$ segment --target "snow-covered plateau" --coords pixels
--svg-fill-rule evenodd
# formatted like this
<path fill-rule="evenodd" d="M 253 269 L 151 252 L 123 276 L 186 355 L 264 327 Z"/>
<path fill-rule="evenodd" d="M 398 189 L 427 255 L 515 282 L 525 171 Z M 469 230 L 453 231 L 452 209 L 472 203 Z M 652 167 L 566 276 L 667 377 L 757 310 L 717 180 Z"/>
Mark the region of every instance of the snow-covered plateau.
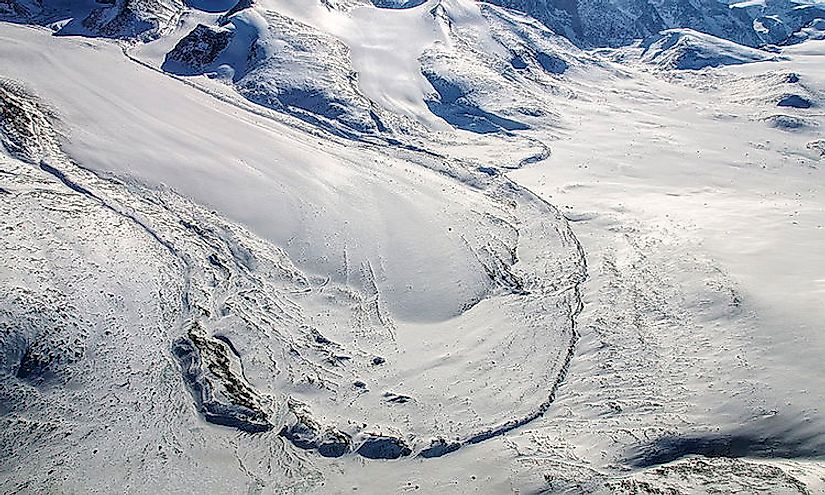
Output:
<path fill-rule="evenodd" d="M 825 3 L 797 0 L 490 0 L 0 0 L 0 494 L 24 493 L 319 493 L 825 493 Z"/>

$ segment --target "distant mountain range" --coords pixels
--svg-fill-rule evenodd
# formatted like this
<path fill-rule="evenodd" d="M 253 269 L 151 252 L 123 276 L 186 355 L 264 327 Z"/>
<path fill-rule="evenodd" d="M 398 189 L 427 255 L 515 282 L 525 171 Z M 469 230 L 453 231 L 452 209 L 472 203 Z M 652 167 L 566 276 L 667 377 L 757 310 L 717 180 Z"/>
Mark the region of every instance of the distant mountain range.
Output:
<path fill-rule="evenodd" d="M 527 13 L 581 48 L 622 46 L 672 28 L 688 28 L 751 47 L 784 43 L 796 33 L 818 19 L 825 18 L 825 4 L 818 1 L 809 2 L 790 0 L 748 0 L 730 4 L 714 0 L 488 0 L 493 4 Z M 80 34 L 119 38 L 153 38 L 174 25 L 176 18 L 188 7 L 199 8 L 199 2 L 178 0 L 105 0 L 78 2 L 64 2 L 56 0 L 0 0 L 0 19 L 27 23 L 56 24 L 62 34 Z M 424 3 L 418 0 L 332 0 L 324 2 L 329 9 L 349 8 L 360 3 L 371 3 L 379 7 L 400 9 L 414 7 Z M 207 2 L 231 14 L 255 5 L 254 0 L 242 0 L 235 2 Z"/>
<path fill-rule="evenodd" d="M 519 10 L 532 16 L 581 47 L 618 47 L 671 28 L 689 28 L 752 47 L 782 42 L 817 18 L 825 17 L 825 8 L 822 4 L 797 2 L 786 0 L 748 1 L 729 5 L 715 0 L 490 0 L 494 4 Z"/>

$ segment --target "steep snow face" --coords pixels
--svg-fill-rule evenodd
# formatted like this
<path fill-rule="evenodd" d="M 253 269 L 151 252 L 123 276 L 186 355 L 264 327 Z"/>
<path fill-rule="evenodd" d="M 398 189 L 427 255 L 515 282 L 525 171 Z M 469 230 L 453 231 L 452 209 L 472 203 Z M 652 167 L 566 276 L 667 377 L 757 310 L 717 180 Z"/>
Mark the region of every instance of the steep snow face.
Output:
<path fill-rule="evenodd" d="M 554 119 L 553 105 L 547 95 L 566 91 L 563 86 L 564 73 L 585 67 L 596 72 L 600 71 L 597 64 L 566 40 L 556 35 L 534 20 L 491 5 L 482 5 L 480 13 L 471 9 L 466 17 L 457 16 L 455 11 L 442 10 L 437 13 L 442 17 L 448 34 L 448 42 L 435 44 L 424 52 L 420 60 L 422 72 L 434 89 L 434 93 L 427 96 L 427 104 L 430 110 L 458 129 L 480 134 L 508 134 L 529 129 L 536 123 Z"/>
<path fill-rule="evenodd" d="M 259 3 L 218 18 L 202 14 L 185 17 L 181 31 L 190 30 L 172 50 L 167 40 L 160 40 L 154 45 L 167 48 L 162 69 L 183 75 L 208 74 L 212 77 L 231 81 L 242 94 L 254 102 L 295 115 L 312 123 L 351 137 L 391 130 L 445 130 L 450 127 L 430 112 L 424 98 L 432 92 L 432 87 L 421 73 L 419 59 L 426 48 L 447 39 L 442 20 L 433 14 L 434 2 L 397 9 L 379 8 L 367 3 L 355 2 L 332 6 L 319 2 L 272 1 Z M 157 55 L 145 56 L 158 50 L 150 45 L 135 50 L 135 55 L 156 64 Z M 464 13 L 475 10 L 476 22 L 481 18 L 471 2 L 461 1 L 451 8 Z M 209 46 L 207 59 L 194 47 Z"/>
<path fill-rule="evenodd" d="M 17 72 L 7 67 L 6 75 L 32 83 L 39 92 L 55 95 L 55 104 L 64 107 L 68 118 L 87 122 L 77 128 L 67 149 L 86 166 L 139 177 L 156 184 L 161 183 L 220 208 L 228 216 L 254 228 L 260 235 L 277 242 L 319 273 L 331 273 L 343 281 L 360 275 L 362 265 L 371 259 L 380 279 L 392 280 L 385 294 L 396 294 L 386 301 L 410 318 L 441 319 L 455 314 L 485 293 L 490 285 L 471 256 L 445 256 L 434 254 L 467 249 L 466 241 L 472 237 L 462 225 L 446 225 L 440 211 L 452 211 L 457 205 L 438 200 L 446 181 L 434 173 L 414 172 L 409 176 L 393 177 L 397 161 L 376 156 L 369 158 L 343 147 L 334 153 L 297 137 L 286 126 L 270 126 L 245 117 L 236 121 L 231 105 L 211 110 L 203 103 L 209 98 L 194 91 L 179 103 L 174 88 L 180 83 L 158 74 L 147 74 L 145 85 L 123 89 L 120 112 L 111 112 L 94 103 L 98 97 L 94 91 L 72 92 L 59 91 L 63 78 L 98 77 L 103 84 L 119 87 L 118 81 L 134 76 L 135 66 L 122 60 L 116 46 L 100 45 L 101 58 L 88 58 L 81 43 L 61 44 L 56 40 L 47 42 L 66 47 L 59 58 L 53 54 L 41 59 L 43 66 L 19 64 Z M 43 41 L 37 38 L 26 44 L 11 40 L 4 48 L 3 58 L 10 64 L 33 55 Z M 125 126 L 132 128 L 130 146 L 110 147 Z M 420 249 L 421 232 L 429 232 L 427 244 L 435 250 L 430 256 Z M 466 227 L 485 220 L 482 208 L 477 219 L 458 222 Z M 112 68 L 106 75 L 92 69 L 100 62 Z M 430 281 L 444 278 L 443 293 L 439 293 Z M 408 297 L 420 298 L 420 303 L 403 302 Z M 387 236 L 373 237 L 369 232 L 382 232 Z M 98 85 L 87 78 L 87 89 Z M 260 146 L 247 146 L 248 142 L 268 143 Z M 215 129 L 214 138 L 203 129 Z M 315 217 L 317 225 L 306 224 Z M 166 122 L 162 127 L 151 122 Z"/>
<path fill-rule="evenodd" d="M 346 137 L 357 138 L 387 133 L 416 136 L 458 128 L 477 133 L 485 133 L 528 129 L 530 120 L 553 112 L 538 105 L 523 106 L 523 101 L 542 100 L 546 86 L 584 58 L 573 45 L 534 20 L 495 7 L 462 0 L 429 3 L 403 9 L 385 9 L 357 3 L 331 8 L 318 3 L 266 2 L 222 16 L 199 14 L 185 16 L 175 45 L 164 39 L 132 49 L 132 55 L 164 70 L 187 77 L 200 74 L 231 83 L 241 95 L 255 103 L 296 116 L 312 124 Z M 498 94 L 515 93 L 509 100 L 498 98 Z"/>
<path fill-rule="evenodd" d="M 345 12 L 325 7 L 322 2 L 307 2 L 292 0 L 267 0 L 261 3 L 262 8 L 282 13 L 338 38 L 348 47 L 353 70 L 358 76 L 358 86 L 362 92 L 378 105 L 393 114 L 409 117 L 429 127 L 444 129 L 443 125 L 428 110 L 424 102 L 424 96 L 432 90 L 420 72 L 418 60 L 426 47 L 444 39 L 443 29 L 431 11 L 436 2 L 430 1 L 412 8 L 398 9 L 383 9 L 365 5 L 352 8 Z"/>
<path fill-rule="evenodd" d="M 233 72 L 234 82 L 240 93 L 251 101 L 272 108 L 289 112 L 317 125 L 348 135 L 380 132 L 383 125 L 371 101 L 360 91 L 358 75 L 354 72 L 348 47 L 335 37 L 272 11 L 244 11 L 229 19 L 234 27 L 250 25 L 247 17 L 259 18 L 265 27 L 259 31 L 251 44 L 241 42 L 240 47 L 247 47 L 246 58 L 227 53 L 227 58 L 238 60 L 241 67 Z"/>

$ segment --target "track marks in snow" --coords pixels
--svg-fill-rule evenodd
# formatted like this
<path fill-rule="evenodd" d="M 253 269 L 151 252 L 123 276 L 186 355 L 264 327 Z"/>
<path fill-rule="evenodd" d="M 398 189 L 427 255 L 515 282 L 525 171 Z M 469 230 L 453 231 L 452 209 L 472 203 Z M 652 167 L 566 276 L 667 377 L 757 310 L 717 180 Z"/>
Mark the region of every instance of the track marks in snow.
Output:
<path fill-rule="evenodd" d="M 141 425 L 165 423 L 163 428 L 144 430 L 132 454 L 142 459 L 151 454 L 151 441 L 164 453 L 151 468 L 160 473 L 175 454 L 195 473 L 204 460 L 182 454 L 194 446 L 216 452 L 238 435 L 231 429 L 203 428 L 198 412 L 211 422 L 257 432 L 261 446 L 279 442 L 267 426 L 295 425 L 287 404 L 291 397 L 329 396 L 333 405 L 318 413 L 320 432 L 344 424 L 353 440 L 345 449 L 369 458 L 401 458 L 430 445 L 409 441 L 416 436 L 402 429 L 427 433 L 426 414 L 415 421 L 403 408 L 426 405 L 425 400 L 398 387 L 396 395 L 410 400 L 384 400 L 397 424 L 355 425 L 358 416 L 338 407 L 352 394 L 344 388 L 372 373 L 384 374 L 396 356 L 378 357 L 375 348 L 387 349 L 397 337 L 395 324 L 382 307 L 374 266 L 365 263 L 361 272 L 371 290 L 363 292 L 298 272 L 282 251 L 167 190 L 152 190 L 135 183 L 104 179 L 78 167 L 62 154 L 45 118 L 42 131 L 20 139 L 28 148 L 23 161 L 4 157 L 13 180 L 1 183 L 17 201 L 20 189 L 41 181 L 54 193 L 56 207 L 70 215 L 59 222 L 93 248 L 112 241 L 130 245 L 117 269 L 94 268 L 86 272 L 54 262 L 62 277 L 83 277 L 93 272 L 112 279 L 108 295 L 121 310 L 119 317 L 101 302 L 81 306 L 78 312 L 92 311 L 98 320 L 88 325 L 99 329 L 90 337 L 102 346 L 82 360 L 82 366 L 93 366 L 97 379 L 91 389 L 80 387 L 64 395 L 65 402 L 50 409 L 42 403 L 56 400 L 52 394 L 30 404 L 44 411 L 64 407 L 68 415 L 83 415 L 77 404 L 99 402 L 96 421 L 111 423 L 104 431 L 89 430 L 84 439 L 89 445 L 106 444 L 94 455 L 109 455 L 119 447 L 122 435 L 104 442 L 102 435 L 113 426 L 126 433 Z M 507 391 L 512 384 L 500 385 L 505 401 L 520 395 L 524 415 L 501 422 L 492 418 L 511 414 L 494 403 L 480 402 L 488 410 L 471 410 L 472 422 L 460 426 L 465 444 L 476 444 L 520 427 L 546 412 L 575 339 L 572 322 L 579 301 L 574 283 L 583 280 L 582 255 L 559 213 L 504 179 L 486 177 L 474 185 L 485 184 L 487 197 L 501 208 L 503 218 L 488 216 L 488 222 L 509 224 L 502 239 L 482 233 L 466 242 L 482 246 L 480 264 L 500 290 L 484 302 L 492 306 L 505 299 L 512 315 L 526 315 L 526 330 L 509 328 L 504 360 L 535 378 L 522 391 Z M 356 321 L 371 344 L 362 348 L 358 340 L 342 345 L 326 325 L 343 321 Z M 107 397 L 121 389 L 134 398 L 124 403 L 137 411 L 128 415 L 108 417 L 114 405 Z M 275 479 L 239 457 L 239 474 L 257 485 Z M 32 413 L 15 395 L 20 388 L 13 379 L 4 383 L 13 408 Z M 118 464 L 128 482 L 147 487 L 152 479 L 137 479 L 131 464 Z M 67 445 L 57 445 L 43 456 L 69 455 L 81 464 L 98 459 L 78 459 Z M 152 312 L 139 316 L 151 329 L 129 325 L 146 302 L 138 294 L 151 301 Z M 119 379 L 124 370 L 154 376 L 136 389 L 132 378 Z M 155 272 L 120 282 L 116 274 L 141 271 L 144 262 Z M 60 471 L 69 485 L 84 483 L 67 471 Z M 319 309 L 347 317 L 316 316 Z M 102 360 L 98 349 L 117 347 Z M 20 259 L 20 267 L 33 267 L 34 259 Z M 78 241 L 56 240 L 63 250 Z M 152 333 L 152 346 L 143 343 L 144 333 Z M 298 462 L 296 476 L 311 469 Z M 311 443 L 320 453 L 329 442 Z M 384 394 L 390 387 L 377 387 L 375 394 Z M 81 205 L 86 214 L 70 211 Z M 293 454 L 280 453 L 284 463 Z M 76 473 L 87 471 L 75 462 Z M 41 222 L 51 221 L 52 214 L 43 216 Z M 35 101 L 20 93 L 21 101 Z M 38 478 L 31 471 L 20 476 Z M 46 137 L 47 145 L 33 144 Z M 538 313 L 548 305 L 553 311 Z M 430 434 L 439 437 L 438 426 Z M 40 116 L 35 106 L 28 111 Z"/>

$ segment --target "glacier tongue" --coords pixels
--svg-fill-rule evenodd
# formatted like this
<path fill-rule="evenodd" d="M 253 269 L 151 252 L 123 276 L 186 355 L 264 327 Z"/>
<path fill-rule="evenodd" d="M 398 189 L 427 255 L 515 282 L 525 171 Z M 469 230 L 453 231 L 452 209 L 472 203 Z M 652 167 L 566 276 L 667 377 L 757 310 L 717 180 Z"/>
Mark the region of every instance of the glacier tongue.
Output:
<path fill-rule="evenodd" d="M 59 201 L 82 202 L 95 229 L 90 250 L 108 241 L 108 225 L 115 220 L 130 231 L 110 235 L 139 247 L 151 242 L 166 276 L 181 284 L 163 283 L 156 346 L 141 353 L 144 372 L 166 377 L 180 367 L 173 403 L 178 416 L 155 416 L 154 399 L 134 398 L 147 409 L 129 419 L 138 423 L 165 422 L 183 430 L 196 419 L 185 414 L 192 407 L 207 423 L 262 435 L 280 435 L 298 446 L 334 457 L 351 451 L 368 459 L 409 456 L 446 437 L 460 446 L 477 444 L 535 420 L 546 412 L 572 356 L 575 341 L 574 316 L 579 309 L 578 286 L 585 276 L 583 254 L 562 217 L 550 206 L 498 174 L 492 175 L 460 161 L 370 146 L 350 147 L 329 140 L 321 147 L 313 137 L 271 121 L 253 119 L 230 104 L 199 105 L 211 97 L 149 69 L 126 62 L 114 46 L 54 38 L 22 27 L 3 26 L 4 34 L 24 43 L 2 54 L 8 60 L 27 60 L 41 42 L 52 44 L 54 58 L 42 60 L 90 88 L 125 79 L 122 71 L 144 83 L 126 87 L 116 115 L 97 103 L 95 92 L 79 100 L 38 66 L 18 62 L 11 73 L 63 108 L 60 123 L 71 129 L 72 141 L 61 143 L 32 95 L 11 93 L 4 106 L 21 99 L 30 109 L 13 114 L 10 125 L 31 114 L 40 119 L 33 134 L 16 139 L 34 151 L 8 160 L 15 181 L 48 181 Z M 102 368 L 94 391 L 77 382 L 65 402 L 71 416 L 85 414 L 71 405 L 98 401 L 122 369 L 91 359 Z M 126 298 L 130 292 L 152 292 L 162 275 L 136 275 L 136 288 L 110 289 L 113 297 Z M 27 332 L 11 359 L 27 370 L 26 350 L 48 345 Z M 140 344 L 142 330 L 129 333 L 127 312 L 115 332 L 124 349 Z M 21 415 L 37 414 L 14 396 L 18 387 L 9 376 L 6 410 Z M 232 430 L 210 429 L 186 440 L 220 445 Z M 106 313 L 92 306 L 78 310 L 81 325 L 97 326 Z M 62 267 L 56 293 L 65 294 L 69 280 L 82 274 Z M 78 373 L 73 360 L 54 358 L 61 373 Z M 268 147 L 260 151 L 243 145 L 255 136 Z M 104 75 L 84 71 L 86 64 L 109 67 Z M 209 206 L 216 213 L 194 205 L 179 192 Z M 21 269 L 36 264 L 35 257 L 18 260 Z M 44 460 L 56 455 L 77 455 L 43 451 Z M 55 239 L 59 251 L 72 242 Z M 97 411 L 105 418 L 113 412 L 105 406 Z M 112 133 L 132 135 L 127 144 Z M 71 216 L 58 220 L 70 225 L 78 219 Z M 168 123 L 160 129 L 151 124 L 159 119 Z M 12 200 L 21 192 L 8 187 Z M 158 105 L 173 96 L 176 104 Z M 118 423 L 123 433 L 135 428 Z M 322 160 L 324 170 L 310 171 Z M 104 339 L 97 331 L 89 339 Z"/>

